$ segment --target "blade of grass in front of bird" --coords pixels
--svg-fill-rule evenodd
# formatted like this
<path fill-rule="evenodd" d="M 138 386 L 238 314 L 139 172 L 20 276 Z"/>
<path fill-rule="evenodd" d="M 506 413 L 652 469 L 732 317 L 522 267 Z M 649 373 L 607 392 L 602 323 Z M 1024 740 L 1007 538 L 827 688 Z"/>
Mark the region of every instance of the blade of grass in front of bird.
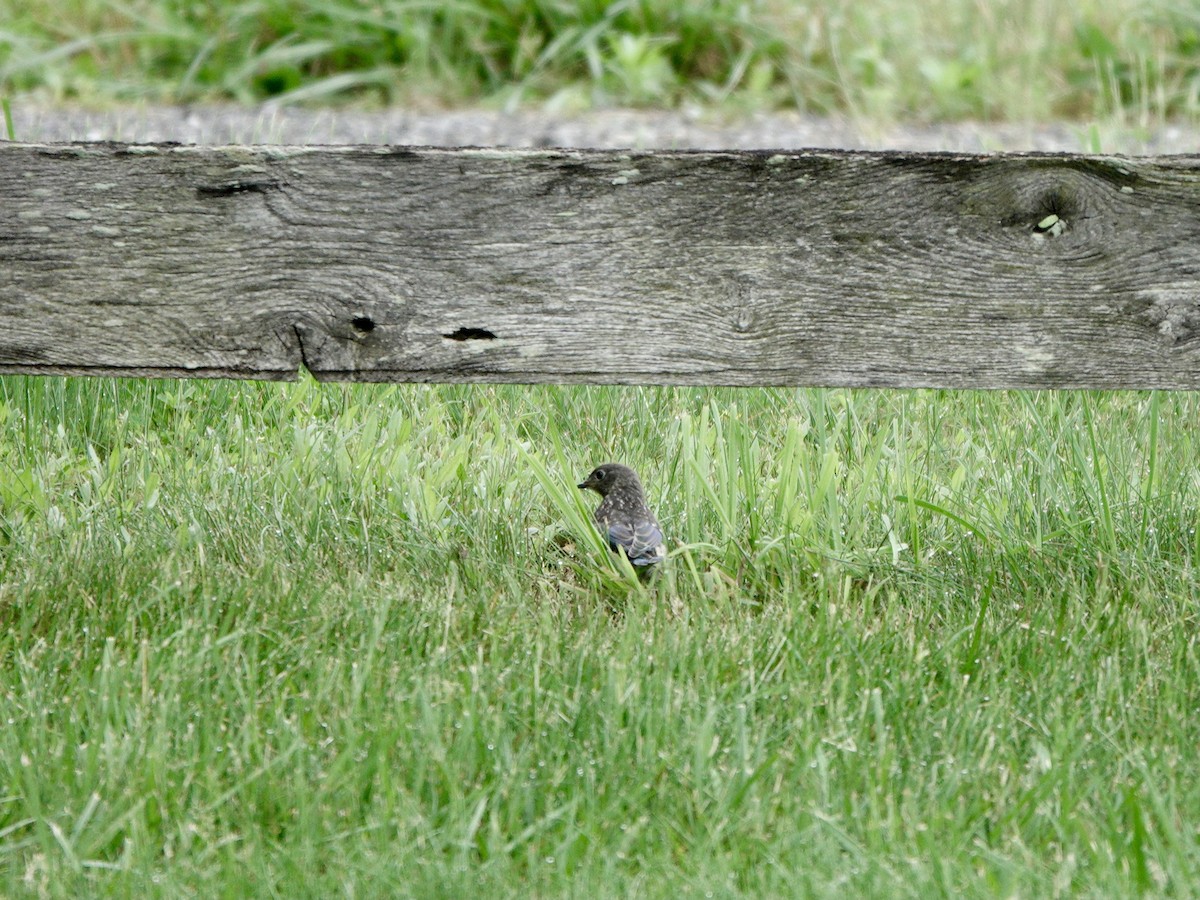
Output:
<path fill-rule="evenodd" d="M 587 544 L 595 559 L 613 561 L 621 573 L 623 581 L 638 585 L 638 577 L 628 560 L 611 553 L 600 532 L 592 522 L 583 504 L 583 500 L 572 480 L 570 489 L 563 487 L 566 482 L 561 475 L 557 477 L 552 474 L 538 455 L 522 447 L 522 455 L 555 509 L 563 516 L 570 531 Z M 558 435 L 551 429 L 550 434 L 562 472 L 569 472 L 569 465 L 563 452 Z"/>

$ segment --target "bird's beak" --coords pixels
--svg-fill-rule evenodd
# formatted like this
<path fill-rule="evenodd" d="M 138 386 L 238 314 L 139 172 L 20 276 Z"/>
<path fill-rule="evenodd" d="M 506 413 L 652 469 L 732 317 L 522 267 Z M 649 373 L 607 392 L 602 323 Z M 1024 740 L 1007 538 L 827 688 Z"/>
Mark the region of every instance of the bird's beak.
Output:
<path fill-rule="evenodd" d="M 590 486 L 589 485 L 586 481 L 584 482 L 577 484 L 577 488 L 582 489 L 586 489 Z"/>

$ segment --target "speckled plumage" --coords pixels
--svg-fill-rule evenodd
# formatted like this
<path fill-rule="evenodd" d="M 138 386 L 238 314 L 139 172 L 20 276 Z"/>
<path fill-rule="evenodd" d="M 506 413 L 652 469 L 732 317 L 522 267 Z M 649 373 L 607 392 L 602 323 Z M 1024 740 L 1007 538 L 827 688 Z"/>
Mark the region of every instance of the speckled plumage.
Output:
<path fill-rule="evenodd" d="M 634 566 L 647 567 L 662 561 L 666 553 L 663 533 L 653 513 L 646 504 L 644 490 L 636 473 L 627 466 L 614 463 L 607 463 L 594 469 L 577 487 L 596 491 L 603 498 L 593 516 L 614 552 L 622 551 Z"/>

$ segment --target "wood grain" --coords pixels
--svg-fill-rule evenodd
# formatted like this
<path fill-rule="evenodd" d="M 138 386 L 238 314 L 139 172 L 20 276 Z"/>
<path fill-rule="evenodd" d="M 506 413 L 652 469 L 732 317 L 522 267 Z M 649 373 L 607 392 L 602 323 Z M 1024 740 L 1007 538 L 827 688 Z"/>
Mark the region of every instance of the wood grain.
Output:
<path fill-rule="evenodd" d="M 105 144 L 0 144 L 0 372 L 293 378 L 304 365 L 319 379 L 377 381 L 868 386 L 978 388 L 1200 388 L 1200 156 L 1139 158 L 1030 154 L 988 156 L 814 151 L 637 152 L 379 147 L 211 147 Z"/>

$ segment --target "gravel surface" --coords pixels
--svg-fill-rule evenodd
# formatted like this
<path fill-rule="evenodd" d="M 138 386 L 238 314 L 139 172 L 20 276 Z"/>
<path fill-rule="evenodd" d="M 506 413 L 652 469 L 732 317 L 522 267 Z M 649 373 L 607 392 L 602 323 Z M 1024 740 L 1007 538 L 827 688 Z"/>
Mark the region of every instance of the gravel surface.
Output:
<path fill-rule="evenodd" d="M 821 148 L 975 152 L 1031 150 L 1149 155 L 1200 152 L 1200 127 L 1169 125 L 1152 129 L 1074 124 L 961 124 L 926 126 L 871 126 L 838 119 L 821 119 L 786 113 L 758 114 L 736 119 L 703 113 L 604 110 L 572 114 L 533 110 L 511 112 L 477 109 L 425 113 L 395 109 L 377 111 L 221 106 L 146 106 L 113 108 L 102 111 L 40 105 L 18 97 L 13 103 L 15 136 L 22 141 L 110 140 L 134 142 L 297 144 L 399 144 L 441 146 L 484 146 L 667 149 L 780 149 Z"/>

